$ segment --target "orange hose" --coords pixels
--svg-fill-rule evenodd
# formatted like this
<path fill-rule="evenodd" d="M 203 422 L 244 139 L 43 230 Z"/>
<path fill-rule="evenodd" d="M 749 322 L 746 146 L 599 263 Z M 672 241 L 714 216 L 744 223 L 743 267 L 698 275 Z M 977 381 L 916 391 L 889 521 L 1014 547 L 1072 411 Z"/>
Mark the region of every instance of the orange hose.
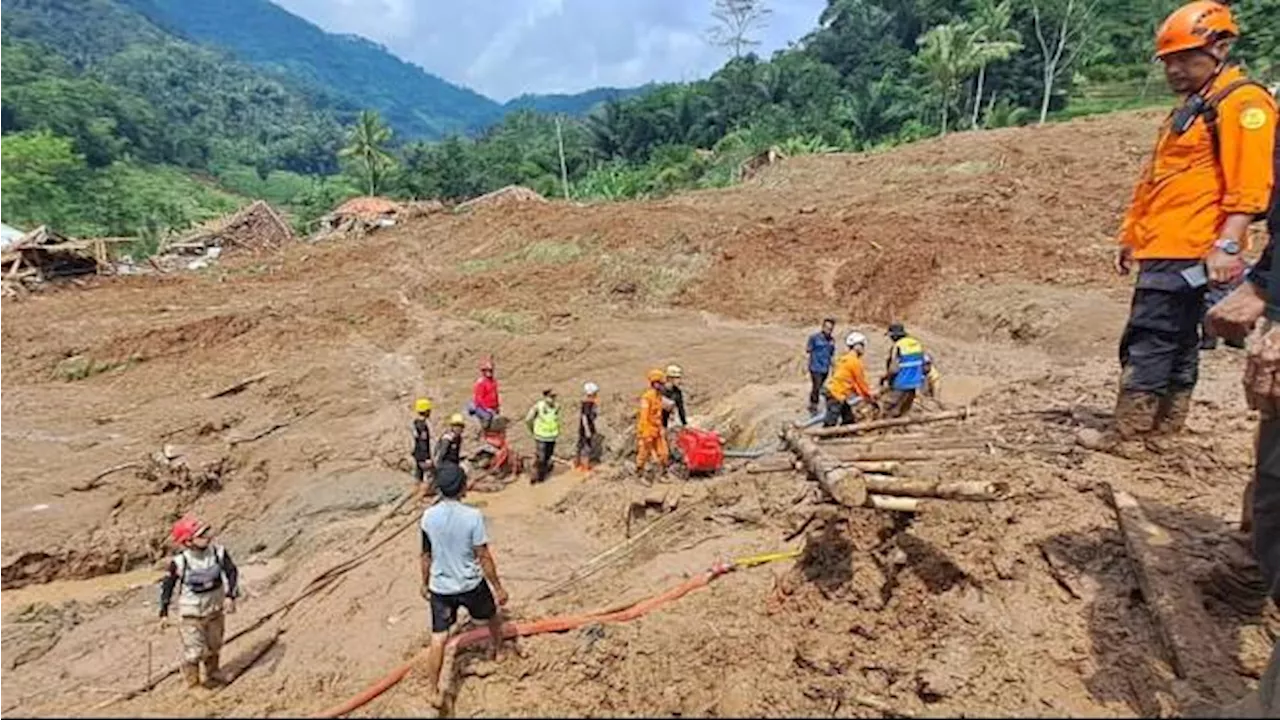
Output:
<path fill-rule="evenodd" d="M 656 596 L 640 601 L 625 609 L 610 613 L 556 616 L 530 622 L 504 624 L 503 637 L 508 638 L 569 631 L 591 623 L 614 623 L 631 621 L 698 588 L 707 586 L 712 580 L 734 569 L 731 564 L 718 564 L 710 569 Z M 348 714 L 371 701 L 403 679 L 415 663 L 427 653 L 429 649 L 424 649 L 407 662 L 397 667 L 375 683 L 348 700 L 319 714 L 320 718 L 335 718 Z M 448 645 L 456 648 L 468 647 L 490 638 L 488 627 L 473 629 L 451 639 Z"/>

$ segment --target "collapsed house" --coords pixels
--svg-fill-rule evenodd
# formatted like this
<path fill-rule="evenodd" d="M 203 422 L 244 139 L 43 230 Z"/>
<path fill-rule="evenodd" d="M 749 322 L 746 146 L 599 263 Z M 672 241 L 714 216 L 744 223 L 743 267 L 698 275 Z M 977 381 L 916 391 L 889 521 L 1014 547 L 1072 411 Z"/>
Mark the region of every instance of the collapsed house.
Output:
<path fill-rule="evenodd" d="M 291 226 L 265 201 L 257 200 L 233 214 L 208 222 L 185 235 L 179 240 L 162 245 L 160 254 L 148 260 L 153 268 L 163 271 L 178 269 L 198 270 L 206 267 L 226 252 L 243 251 L 255 254 L 280 251 L 295 238 Z"/>
<path fill-rule="evenodd" d="M 96 274 L 111 271 L 112 267 L 107 249 L 108 239 L 73 240 L 42 225 L 24 234 L 7 245 L 0 256 L 0 272 L 3 276 L 3 295 L 14 295 L 28 287 L 54 279 Z"/>

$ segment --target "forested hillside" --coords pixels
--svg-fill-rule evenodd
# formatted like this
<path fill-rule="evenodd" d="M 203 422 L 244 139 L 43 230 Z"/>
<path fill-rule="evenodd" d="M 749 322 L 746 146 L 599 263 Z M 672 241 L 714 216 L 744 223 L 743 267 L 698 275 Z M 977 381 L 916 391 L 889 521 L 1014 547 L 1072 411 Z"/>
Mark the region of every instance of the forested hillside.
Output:
<path fill-rule="evenodd" d="M 229 34 L 251 65 L 228 53 L 179 38 L 117 0 L 6 0 L 3 15 L 3 219 L 19 227 L 48 222 L 71 234 L 158 236 L 258 196 L 286 209 L 301 226 L 354 193 L 458 200 L 517 182 L 552 196 L 612 199 L 732 183 L 742 160 L 775 145 L 788 154 L 876 148 L 957 130 L 1042 122 L 1079 114 L 1168 101 L 1158 67 L 1150 62 L 1153 29 L 1177 3 L 1170 0 L 1116 0 L 1102 4 L 1070 0 L 830 0 L 817 29 L 768 60 L 745 51 L 704 81 L 648 87 L 633 95 L 607 90 L 582 95 L 520 97 L 507 107 L 523 108 L 471 135 L 460 132 L 486 117 L 465 90 L 447 110 L 454 119 L 432 127 L 456 130 L 440 141 L 417 139 L 390 123 L 377 104 L 400 98 L 412 66 L 391 71 L 385 51 L 369 46 L 326 65 L 314 53 L 364 42 L 327 35 L 261 0 L 178 5 L 177 0 L 148 0 L 151 14 L 182 7 L 188 36 L 213 35 L 232 6 L 267 24 L 300 22 L 310 30 Z M 1244 0 L 1233 5 L 1246 34 L 1236 49 L 1256 77 L 1276 79 L 1280 0 Z M 331 92 L 331 85 L 347 71 L 363 78 L 357 95 Z M 398 121 L 428 123 L 426 102 L 408 103 Z M 716 0 L 760 9 L 768 0 Z M 194 17 L 209 19 L 209 28 L 193 32 Z M 750 47 L 749 26 L 733 47 Z M 572 117 L 585 106 L 597 106 L 587 118 Z"/>
<path fill-rule="evenodd" d="M 195 41 L 224 47 L 246 62 L 275 68 L 320 87 L 360 107 L 376 109 L 400 135 L 437 139 L 452 133 L 466 133 L 482 129 L 501 119 L 503 106 L 475 92 L 452 84 L 396 57 L 377 44 L 360 37 L 330 34 L 267 0 L 220 0 L 216 2 L 192 2 L 188 0 L 123 0 L 158 25 Z"/>
<path fill-rule="evenodd" d="M 338 173 L 337 151 L 342 141 L 341 121 L 357 111 L 317 91 L 238 63 L 224 54 L 176 40 L 135 13 L 110 0 L 14 0 L 5 4 L 3 15 L 3 187 L 6 220 L 12 223 L 48 222 L 75 234 L 131 235 L 147 227 L 180 227 L 235 206 L 233 177 L 246 171 L 263 177 L 277 171 L 318 176 Z"/>

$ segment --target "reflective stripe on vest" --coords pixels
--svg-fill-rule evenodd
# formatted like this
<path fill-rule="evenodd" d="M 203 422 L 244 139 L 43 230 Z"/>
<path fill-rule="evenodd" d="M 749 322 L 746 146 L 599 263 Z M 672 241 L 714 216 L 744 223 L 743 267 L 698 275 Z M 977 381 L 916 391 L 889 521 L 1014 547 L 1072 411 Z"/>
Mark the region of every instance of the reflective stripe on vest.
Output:
<path fill-rule="evenodd" d="M 902 338 L 895 343 L 898 353 L 898 370 L 892 381 L 892 389 L 904 391 L 921 389 L 925 382 L 925 376 L 923 371 L 924 359 L 923 345 L 913 337 L 908 336 Z"/>
<path fill-rule="evenodd" d="M 545 439 L 554 439 L 558 437 L 560 430 L 560 421 L 558 409 L 550 406 L 546 401 L 539 401 L 534 408 L 536 413 L 533 426 L 534 437 Z"/>

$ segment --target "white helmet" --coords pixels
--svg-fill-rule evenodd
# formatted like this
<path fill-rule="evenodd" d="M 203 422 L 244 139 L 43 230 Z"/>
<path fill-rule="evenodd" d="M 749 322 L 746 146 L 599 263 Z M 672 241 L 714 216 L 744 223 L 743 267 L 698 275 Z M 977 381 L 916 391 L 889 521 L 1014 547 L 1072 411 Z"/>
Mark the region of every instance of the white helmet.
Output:
<path fill-rule="evenodd" d="M 864 346 L 864 349 L 867 346 L 868 340 L 866 336 L 859 332 L 851 332 L 846 338 L 845 342 L 847 347 L 852 348 L 859 344 Z"/>
<path fill-rule="evenodd" d="M 589 395 L 593 395 L 598 394 L 599 390 L 599 386 L 593 382 L 586 382 L 583 387 L 585 394 Z"/>

